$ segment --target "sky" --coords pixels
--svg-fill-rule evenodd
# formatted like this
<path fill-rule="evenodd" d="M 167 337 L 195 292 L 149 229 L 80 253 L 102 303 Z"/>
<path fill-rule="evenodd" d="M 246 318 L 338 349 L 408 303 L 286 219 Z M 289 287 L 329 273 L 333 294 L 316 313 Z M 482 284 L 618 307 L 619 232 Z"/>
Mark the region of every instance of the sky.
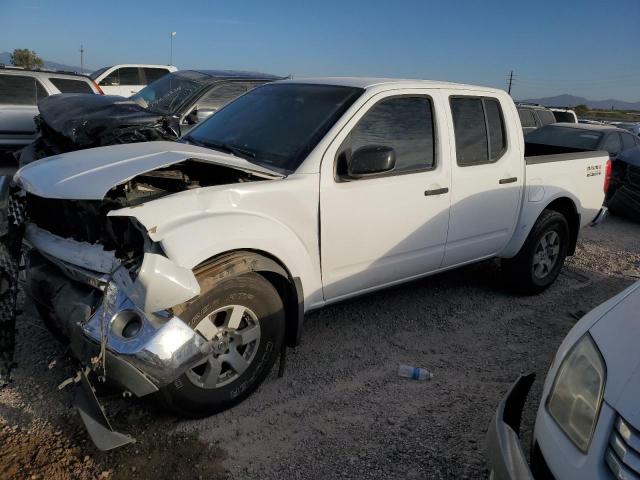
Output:
<path fill-rule="evenodd" d="M 508 74 L 514 72 L 512 93 L 515 98 L 535 98 L 567 93 L 597 100 L 612 98 L 640 102 L 640 0 L 424 0 L 420 1 L 328 0 L 317 2 L 298 0 L 244 1 L 114 0 L 98 2 L 83 0 L 0 0 L 3 21 L 0 31 L 0 52 L 29 47 L 44 59 L 70 65 L 80 65 L 80 44 L 85 49 L 85 64 L 90 70 L 117 63 L 170 63 L 170 32 L 176 31 L 173 43 L 173 63 L 180 68 L 240 69 L 295 76 L 376 76 L 444 80 L 506 88 Z"/>

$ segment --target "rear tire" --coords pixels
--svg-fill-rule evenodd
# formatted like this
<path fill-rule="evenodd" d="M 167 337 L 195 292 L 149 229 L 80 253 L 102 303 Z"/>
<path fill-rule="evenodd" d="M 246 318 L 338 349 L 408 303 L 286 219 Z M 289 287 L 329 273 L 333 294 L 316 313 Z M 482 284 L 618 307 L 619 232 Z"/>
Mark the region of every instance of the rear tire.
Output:
<path fill-rule="evenodd" d="M 549 287 L 557 278 L 564 264 L 567 254 L 570 236 L 568 223 L 566 219 L 561 213 L 550 210 L 544 210 L 538 218 L 520 251 L 513 259 L 502 259 L 502 268 L 515 290 L 525 294 L 537 294 Z"/>
<path fill-rule="evenodd" d="M 263 277 L 256 273 L 247 273 L 224 281 L 192 302 L 180 316 L 182 320 L 198 331 L 209 340 L 213 340 L 214 350 L 203 363 L 189 370 L 172 383 L 162 388 L 159 393 L 164 402 L 177 414 L 190 418 L 201 418 L 227 409 L 239 403 L 252 393 L 264 380 L 273 366 L 280 352 L 284 337 L 285 319 L 283 303 L 276 289 Z"/>

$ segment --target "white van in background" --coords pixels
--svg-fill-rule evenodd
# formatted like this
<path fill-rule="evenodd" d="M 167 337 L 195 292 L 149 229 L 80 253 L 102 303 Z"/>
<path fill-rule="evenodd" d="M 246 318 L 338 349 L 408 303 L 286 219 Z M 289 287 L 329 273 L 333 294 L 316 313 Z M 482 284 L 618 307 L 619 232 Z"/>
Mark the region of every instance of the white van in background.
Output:
<path fill-rule="evenodd" d="M 147 85 L 153 82 L 168 73 L 177 71 L 177 67 L 164 65 L 128 64 L 113 65 L 115 66 L 104 67 L 90 74 L 91 79 L 95 81 L 106 95 L 117 95 L 128 97 L 136 93 Z"/>

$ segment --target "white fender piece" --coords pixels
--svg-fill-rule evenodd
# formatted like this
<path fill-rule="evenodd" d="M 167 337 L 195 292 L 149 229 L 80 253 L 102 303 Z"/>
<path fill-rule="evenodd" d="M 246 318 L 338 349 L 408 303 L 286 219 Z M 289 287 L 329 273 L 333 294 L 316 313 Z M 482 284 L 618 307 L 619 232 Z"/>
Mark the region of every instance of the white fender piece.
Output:
<path fill-rule="evenodd" d="M 191 269 L 179 266 L 164 256 L 151 253 L 146 253 L 139 273 L 136 278 L 130 297 L 135 304 L 147 313 L 153 313 L 182 303 L 200 294 L 200 287 Z"/>

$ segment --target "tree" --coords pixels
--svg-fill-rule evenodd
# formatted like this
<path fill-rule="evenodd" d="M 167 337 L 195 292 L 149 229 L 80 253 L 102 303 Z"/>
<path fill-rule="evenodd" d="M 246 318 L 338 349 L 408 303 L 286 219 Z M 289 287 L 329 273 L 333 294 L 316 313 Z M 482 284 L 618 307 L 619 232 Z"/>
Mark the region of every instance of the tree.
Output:
<path fill-rule="evenodd" d="M 42 68 L 44 64 L 43 60 L 37 55 L 35 51 L 27 49 L 15 49 L 11 55 L 10 59 L 13 65 L 29 69 L 38 68 Z"/>

